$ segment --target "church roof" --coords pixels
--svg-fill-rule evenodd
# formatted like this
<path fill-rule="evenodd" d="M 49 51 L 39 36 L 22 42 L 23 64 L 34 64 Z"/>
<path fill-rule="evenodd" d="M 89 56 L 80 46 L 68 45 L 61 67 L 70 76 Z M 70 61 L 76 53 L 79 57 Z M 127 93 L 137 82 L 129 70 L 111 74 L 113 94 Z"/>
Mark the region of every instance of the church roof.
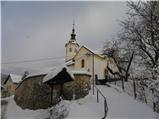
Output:
<path fill-rule="evenodd" d="M 71 40 L 75 41 L 76 40 L 75 36 L 76 37 L 74 26 L 74 22 L 73 25 L 71 36 Z"/>
<path fill-rule="evenodd" d="M 99 57 L 104 59 L 105 57 L 106 56 L 98 53 L 95 53 L 97 52 L 93 50 L 83 45 L 83 47 L 82 45 L 76 54 L 73 58 L 75 58 L 82 48 L 84 48 L 93 54 Z"/>

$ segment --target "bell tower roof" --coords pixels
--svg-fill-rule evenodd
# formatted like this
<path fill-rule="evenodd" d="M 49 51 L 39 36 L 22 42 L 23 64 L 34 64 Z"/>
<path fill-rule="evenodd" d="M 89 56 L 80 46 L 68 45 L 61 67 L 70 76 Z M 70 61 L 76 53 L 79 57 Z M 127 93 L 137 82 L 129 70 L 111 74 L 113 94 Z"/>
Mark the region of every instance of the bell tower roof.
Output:
<path fill-rule="evenodd" d="M 76 40 L 75 36 L 76 37 L 74 26 L 75 25 L 73 21 L 73 26 L 71 35 L 71 39 L 69 40 Z"/>

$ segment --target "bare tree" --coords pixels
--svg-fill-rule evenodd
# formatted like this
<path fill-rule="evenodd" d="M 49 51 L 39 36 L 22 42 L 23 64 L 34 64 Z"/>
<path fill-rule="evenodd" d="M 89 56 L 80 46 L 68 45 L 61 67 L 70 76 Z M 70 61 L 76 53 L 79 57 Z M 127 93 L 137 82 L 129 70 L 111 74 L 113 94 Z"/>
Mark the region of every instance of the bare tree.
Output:
<path fill-rule="evenodd" d="M 140 90 L 143 95 L 145 99 L 146 104 L 148 102 L 147 101 L 144 88 L 152 89 L 154 91 L 153 93 L 157 96 L 159 95 L 158 80 L 159 70 L 158 72 L 159 64 L 159 2 L 157 1 L 139 1 L 135 2 L 129 1 L 131 2 L 127 2 L 128 10 L 126 19 L 120 22 L 122 28 L 120 32 L 117 36 L 116 43 L 115 40 L 111 43 L 106 43 L 105 49 L 104 53 L 110 55 L 108 56 L 113 57 L 117 64 L 119 69 L 122 76 L 127 80 L 129 75 L 132 74 L 132 77 L 134 77 L 134 80 L 140 81 L 141 85 L 137 90 L 141 88 L 143 88 L 143 89 Z M 156 106 L 157 103 L 154 102 L 154 106 Z M 133 58 L 134 55 L 134 60 Z M 132 63 L 133 65 L 130 64 Z"/>
<path fill-rule="evenodd" d="M 128 15 L 128 19 L 125 20 L 121 22 L 121 24 L 123 28 L 123 32 L 119 35 L 121 39 L 122 40 L 127 41 L 127 43 L 131 45 L 129 46 L 133 48 L 136 50 L 137 50 L 138 55 L 143 59 L 148 66 L 153 67 L 158 66 L 159 54 L 159 45 L 158 47 L 159 41 L 159 27 L 158 29 L 159 24 L 158 20 L 159 14 L 158 10 L 159 5 L 158 1 L 150 1 L 144 2 L 141 1 L 137 2 L 127 2 L 127 4 L 129 8 Z"/>

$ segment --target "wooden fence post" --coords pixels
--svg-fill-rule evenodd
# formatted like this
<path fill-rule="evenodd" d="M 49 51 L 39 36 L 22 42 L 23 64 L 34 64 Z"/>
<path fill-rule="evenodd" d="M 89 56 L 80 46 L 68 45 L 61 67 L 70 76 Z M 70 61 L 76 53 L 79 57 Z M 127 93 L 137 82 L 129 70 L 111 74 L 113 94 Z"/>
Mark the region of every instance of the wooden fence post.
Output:
<path fill-rule="evenodd" d="M 95 82 L 97 86 L 98 84 L 98 75 L 96 73 L 95 78 Z"/>
<path fill-rule="evenodd" d="M 136 87 L 135 80 L 133 80 L 133 84 L 134 94 L 134 98 L 135 100 L 137 96 L 136 91 Z"/>
<path fill-rule="evenodd" d="M 97 103 L 99 103 L 99 94 L 97 89 Z"/>
<path fill-rule="evenodd" d="M 122 88 L 124 91 L 124 81 L 122 77 Z"/>

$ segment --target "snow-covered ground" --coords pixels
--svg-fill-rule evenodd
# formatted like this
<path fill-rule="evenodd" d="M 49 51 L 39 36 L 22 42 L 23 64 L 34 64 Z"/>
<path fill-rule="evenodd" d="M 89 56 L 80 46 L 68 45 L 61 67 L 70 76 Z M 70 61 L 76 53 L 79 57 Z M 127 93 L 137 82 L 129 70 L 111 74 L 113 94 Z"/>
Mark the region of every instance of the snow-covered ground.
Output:
<path fill-rule="evenodd" d="M 107 118 L 115 118 L 113 119 L 120 118 L 137 119 L 153 119 L 158 118 L 158 114 L 153 112 L 153 110 L 148 106 L 144 103 L 139 102 L 135 100 L 134 99 L 134 98 L 130 96 L 128 96 L 128 94 L 118 90 L 119 89 L 108 88 L 110 87 L 104 86 L 99 86 L 99 89 L 103 92 L 107 99 L 109 109 Z"/>
<path fill-rule="evenodd" d="M 98 86 L 98 87 L 106 97 L 109 109 L 107 116 L 107 118 L 113 119 L 120 118 L 128 118 L 133 119 L 131 118 L 137 119 L 135 118 L 144 119 L 153 119 L 157 118 L 158 120 L 158 114 L 153 112 L 152 109 L 145 104 L 138 102 L 132 97 L 129 96 L 125 93 L 119 90 L 114 88 L 114 86 L 110 87 L 104 86 Z M 104 115 L 104 110 L 103 106 L 104 102 L 102 97 L 98 96 L 100 97 L 99 103 L 96 102 L 96 91 L 94 96 L 92 93 L 92 90 L 91 90 L 89 95 L 82 99 L 70 101 L 63 101 L 68 107 L 69 113 L 67 117 L 65 117 L 69 119 L 74 118 L 89 118 L 102 118 Z M 6 114 L 6 118 L 49 118 L 49 111 L 44 109 L 38 110 L 35 111 L 26 109 L 27 110 L 23 110 L 18 106 L 17 106 L 13 99 L 13 97 L 12 97 L 7 100 L 8 102 L 7 110 Z"/>
<path fill-rule="evenodd" d="M 24 110 L 22 109 L 18 106 L 17 105 L 14 100 L 12 95 L 11 97 L 10 97 L 6 99 L 8 102 L 7 108 L 5 116 L 6 119 L 18 119 L 29 118 L 27 119 L 34 118 L 38 119 L 43 118 L 47 118 L 49 115 L 48 110 L 42 110 L 44 109 L 33 111 L 35 110 L 30 110 L 26 109 Z"/>

